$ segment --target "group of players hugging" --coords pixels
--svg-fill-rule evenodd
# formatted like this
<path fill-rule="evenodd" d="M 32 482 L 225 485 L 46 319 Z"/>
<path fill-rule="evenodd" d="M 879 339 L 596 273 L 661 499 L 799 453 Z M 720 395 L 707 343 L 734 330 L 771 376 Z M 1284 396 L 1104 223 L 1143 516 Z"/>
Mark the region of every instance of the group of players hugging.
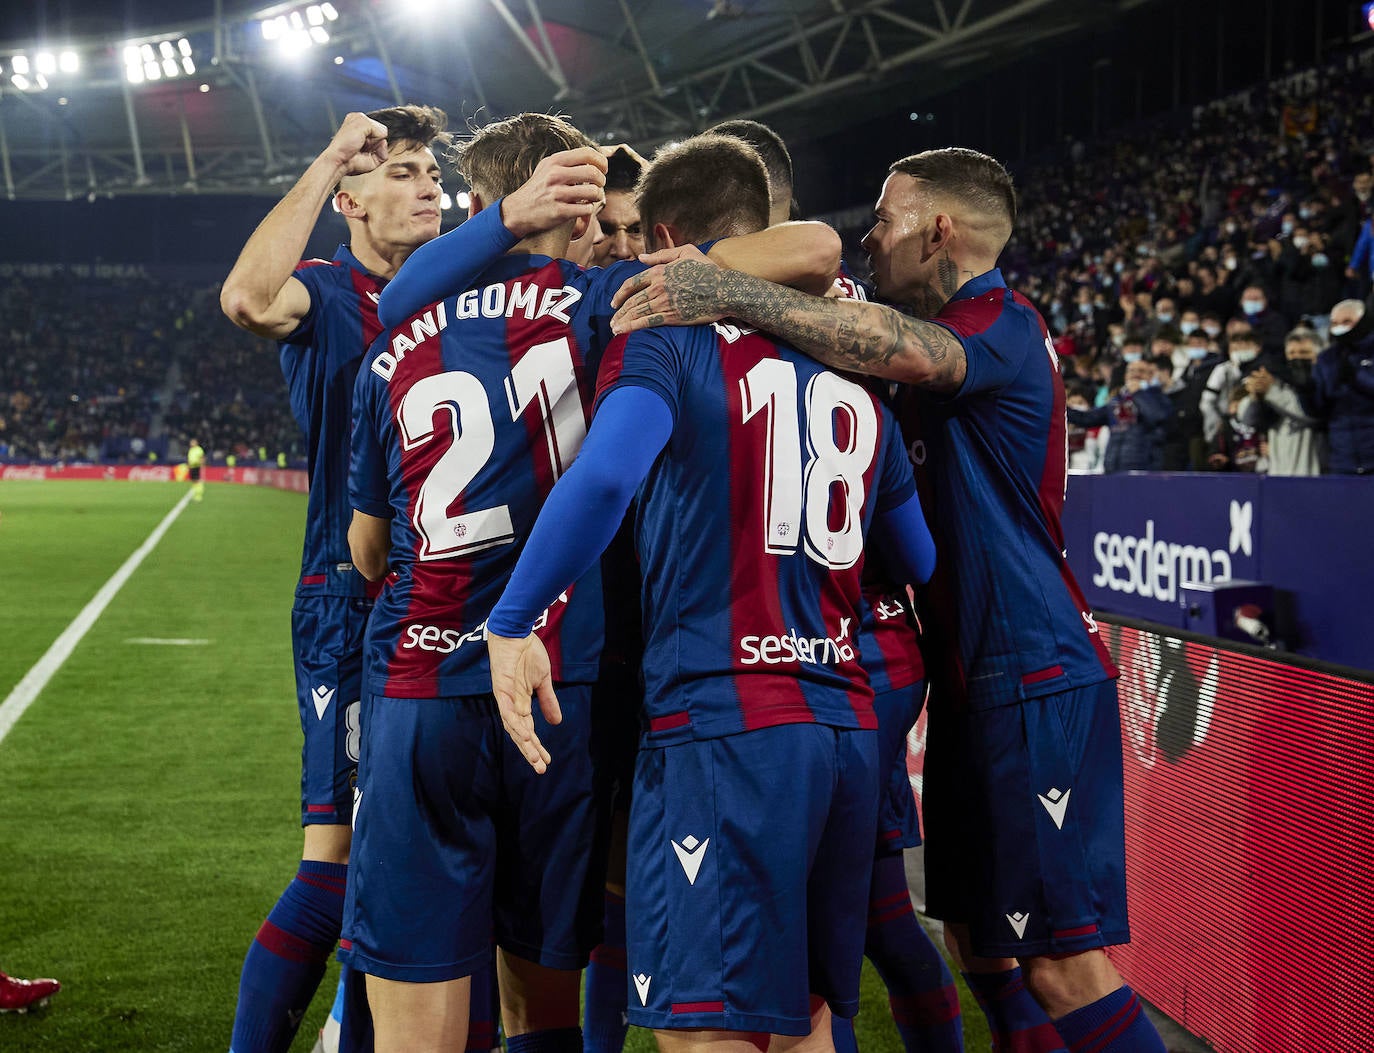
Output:
<path fill-rule="evenodd" d="M 1163 1051 L 1163 1044 L 1104 950 L 1127 940 L 1121 752 L 1113 665 L 1063 555 L 1064 389 L 1043 322 L 995 266 L 1016 218 L 1011 178 L 992 157 L 957 147 L 910 155 L 891 166 L 864 243 L 873 267 L 873 295 L 844 268 L 833 229 L 795 221 L 788 149 L 765 125 L 736 120 L 642 158 L 626 147 L 603 151 L 564 119 L 530 112 L 490 123 L 455 143 L 436 108 L 406 106 L 348 116 L 333 140 L 251 236 L 223 287 L 222 308 L 238 326 L 278 342 L 293 411 L 309 439 L 310 483 L 304 559 L 292 619 L 303 748 L 303 862 L 248 949 L 240 986 L 232 1053 L 286 1051 L 337 944 L 345 975 L 321 1047 L 415 1053 L 506 1047 L 515 1053 L 621 1050 L 629 1023 L 654 1030 L 661 1050 L 854 1050 L 862 957 L 876 963 L 906 1050 L 962 1050 L 959 999 L 950 971 L 913 914 L 902 851 L 921 842 L 904 743 L 929 693 L 924 805 L 927 903 L 1003 1051 Z M 468 221 L 440 237 L 441 153 L 447 148 L 472 193 Z M 299 262 L 322 208 L 331 201 L 350 229 L 333 259 Z"/>

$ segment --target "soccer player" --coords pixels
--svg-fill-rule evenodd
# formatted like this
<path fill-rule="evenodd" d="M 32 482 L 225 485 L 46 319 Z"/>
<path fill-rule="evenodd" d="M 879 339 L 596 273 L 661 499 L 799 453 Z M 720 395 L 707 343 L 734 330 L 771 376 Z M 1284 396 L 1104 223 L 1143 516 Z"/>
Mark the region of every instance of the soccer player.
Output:
<path fill-rule="evenodd" d="M 285 1051 L 318 984 L 341 927 L 359 736 L 363 633 L 373 593 L 352 563 L 346 536 L 351 514 L 347 484 L 353 385 L 360 361 L 381 328 L 376 311 L 381 290 L 412 251 L 439 233 L 440 169 L 431 145 L 445 141 L 443 112 L 428 107 L 408 106 L 348 115 L 336 136 L 249 239 L 222 289 L 221 306 L 233 322 L 257 335 L 278 340 L 293 411 L 309 443 L 310 490 L 302 568 L 292 619 L 298 699 L 303 730 L 302 820 L 306 834 L 300 869 L 263 924 L 245 959 L 232 1042 L 234 1053 Z M 571 188 L 555 180 L 562 167 L 549 165 L 550 182 L 531 187 L 529 197 L 512 196 L 506 218 L 516 229 L 533 217 L 542 223 L 564 208 L 588 213 L 600 205 L 599 171 Z M 298 262 L 323 206 L 331 200 L 349 225 L 349 244 L 340 246 L 333 260 Z M 576 162 L 602 163 L 596 153 Z"/>
<path fill-rule="evenodd" d="M 769 225 L 776 225 L 798 217 L 799 210 L 794 198 L 794 176 L 791 155 L 784 141 L 771 127 L 753 120 L 739 119 L 720 123 L 709 129 L 709 133 L 727 135 L 741 140 L 755 149 L 764 163 L 769 182 Z"/>
<path fill-rule="evenodd" d="M 875 695 L 874 708 L 878 719 L 880 773 L 884 773 L 864 953 L 873 961 L 889 992 L 889 1004 L 906 1049 L 923 1053 L 951 1053 L 962 1049 L 962 1028 L 957 989 L 942 956 L 915 916 L 906 879 L 903 851 L 921 844 L 919 820 L 906 766 L 906 738 L 919 715 L 925 696 L 924 665 L 913 612 L 909 611 L 904 586 L 883 579 L 876 560 L 865 580 L 865 607 L 860 629 L 860 654 Z M 743 140 L 759 152 L 769 176 L 769 224 L 782 223 L 797 212 L 791 156 L 783 139 L 767 125 L 748 119 L 720 123 L 710 131 Z M 832 294 L 865 300 L 870 298 L 867 286 L 853 277 L 843 263 Z M 834 1023 L 834 1042 L 841 1053 L 856 1049 L 852 1022 L 836 1017 Z M 884 385 L 874 383 L 873 390 L 885 398 Z"/>
<path fill-rule="evenodd" d="M 637 489 L 636 541 L 644 578 L 646 732 L 637 761 L 627 877 L 631 1022 L 656 1029 L 662 1050 L 753 1041 L 772 1050 L 830 1047 L 829 1010 L 851 1017 L 857 1008 L 864 914 L 878 787 L 872 695 L 855 648 L 865 532 L 897 538 L 888 555 L 912 581 L 928 577 L 934 554 L 925 530 L 899 430 L 888 411 L 864 389 L 786 347 L 740 327 L 724 325 L 641 335 L 612 345 L 602 363 L 595 420 L 577 461 L 556 487 L 488 624 L 493 684 L 507 730 L 536 771 L 554 773 L 571 759 L 542 736 L 560 712 L 543 646 L 529 631 L 541 605 L 585 571 L 610 540 Z M 729 137 L 705 135 L 660 151 L 641 182 L 640 212 L 655 244 L 677 244 L 763 228 L 768 220 L 768 184 L 756 152 Z M 531 715 L 531 690 L 540 694 L 541 721 Z"/>
<path fill-rule="evenodd" d="M 609 151 L 605 191 L 605 206 L 599 215 L 599 234 L 595 243 L 593 262 L 595 266 L 607 266 L 619 260 L 635 260 L 644 250 L 645 242 L 634 191 L 645 161 L 627 146 L 621 145 Z"/>
<path fill-rule="evenodd" d="M 187 448 L 187 465 L 189 477 L 192 487 L 193 500 L 199 502 L 203 500 L 204 484 L 201 477 L 205 454 L 203 449 L 196 438 L 192 438 Z"/>
<path fill-rule="evenodd" d="M 363 363 L 355 394 L 351 489 L 355 511 L 349 536 L 355 564 L 372 580 L 393 574 L 370 621 L 367 639 L 368 702 L 353 865 L 345 926 L 345 954 L 366 975 L 378 1050 L 456 1050 L 466 1039 L 470 977 L 484 966 L 494 926 L 507 1040 L 512 1051 L 580 1051 L 579 974 L 599 930 L 608 804 L 592 741 L 590 689 L 597 676 L 602 627 L 600 576 L 596 568 L 553 601 L 541 617 L 567 703 L 564 723 L 550 732 L 568 747 L 568 764 L 543 781 L 524 765 L 497 725 L 482 635 L 487 613 L 506 580 L 546 494 L 581 446 L 594 380 L 593 337 L 580 305 L 590 279 L 566 257 L 593 217 L 589 214 L 525 241 L 477 278 L 475 288 L 444 300 L 379 338 Z M 462 146 L 459 166 L 472 188 L 474 214 L 525 179 L 527 159 L 596 146 L 568 123 L 544 115 L 523 115 L 488 127 Z"/>
<path fill-rule="evenodd" d="M 970 150 L 949 147 L 895 162 L 876 206 L 876 224 L 866 237 L 879 297 L 908 306 L 911 317 L 877 304 L 810 297 L 721 271 L 691 254 L 641 276 L 619 295 L 618 331 L 665 323 L 686 324 L 727 316 L 777 334 L 829 364 L 916 386 L 931 395 L 919 403 L 933 480 L 936 538 L 944 553 L 938 591 L 953 601 L 947 625 L 936 607 L 935 632 L 949 635 L 933 676 L 925 781 L 928 899 L 985 1007 L 992 1007 L 998 1044 L 1102 1053 L 1164 1049 L 1158 1035 L 1103 950 L 1127 939 L 1122 771 L 1114 667 L 1065 559 L 1060 519 L 1065 479 L 1064 391 L 1053 347 L 1034 307 L 1008 289 L 995 264 L 1016 219 L 1012 180 L 996 160 Z"/>

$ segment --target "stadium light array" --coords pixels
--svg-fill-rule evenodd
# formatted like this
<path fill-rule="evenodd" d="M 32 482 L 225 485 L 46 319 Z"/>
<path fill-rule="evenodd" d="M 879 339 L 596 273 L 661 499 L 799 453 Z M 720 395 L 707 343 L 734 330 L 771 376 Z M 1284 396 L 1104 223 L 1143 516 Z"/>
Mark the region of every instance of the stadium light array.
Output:
<path fill-rule="evenodd" d="M 68 50 L 60 52 L 41 51 L 32 56 L 22 53 L 10 56 L 7 64 L 0 64 L 0 78 L 6 77 L 12 86 L 22 91 L 44 91 L 50 86 L 49 78 L 62 74 L 69 75 L 77 73 L 80 67 L 79 55 L 74 51 Z"/>
<path fill-rule="evenodd" d="M 166 39 L 153 43 L 131 44 L 125 46 L 123 50 L 126 79 L 134 84 L 193 75 L 196 71 L 191 44 L 183 37 L 176 40 Z"/>
<path fill-rule="evenodd" d="M 302 52 L 313 46 L 322 46 L 330 42 L 331 37 L 327 27 L 338 19 L 339 15 L 331 2 L 311 5 L 261 21 L 261 32 L 265 40 L 277 44 L 283 51 L 293 54 Z"/>

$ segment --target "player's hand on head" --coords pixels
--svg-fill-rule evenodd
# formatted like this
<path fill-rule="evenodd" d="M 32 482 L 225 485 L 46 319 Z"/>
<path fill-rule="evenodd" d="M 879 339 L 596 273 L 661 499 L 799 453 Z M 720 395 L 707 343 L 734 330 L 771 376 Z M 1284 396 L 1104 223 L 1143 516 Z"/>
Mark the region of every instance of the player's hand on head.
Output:
<path fill-rule="evenodd" d="M 612 331 L 619 334 L 652 327 L 702 324 L 720 319 L 727 313 L 720 303 L 722 269 L 694 246 L 682 246 L 642 255 L 641 262 L 651 264 L 649 269 L 626 280 L 617 291 L 611 302 L 618 309 L 612 320 Z"/>
<path fill-rule="evenodd" d="M 347 175 L 363 174 L 374 170 L 386 160 L 388 155 L 388 130 L 384 125 L 360 112 L 350 112 L 326 149 Z"/>
<path fill-rule="evenodd" d="M 502 221 L 511 233 L 521 238 L 553 229 L 578 218 L 595 215 L 604 203 L 604 190 L 607 159 L 597 148 L 585 147 L 553 154 L 541 160 L 529 179 L 502 201 Z"/>
<path fill-rule="evenodd" d="M 532 634 L 522 639 L 513 639 L 489 633 L 487 642 L 493 691 L 505 730 L 527 761 L 540 775 L 547 770 L 551 756 L 536 734 L 533 716 L 533 697 L 538 696 L 541 712 L 550 724 L 561 723 L 561 710 L 553 689 L 549 657 L 541 640 Z"/>

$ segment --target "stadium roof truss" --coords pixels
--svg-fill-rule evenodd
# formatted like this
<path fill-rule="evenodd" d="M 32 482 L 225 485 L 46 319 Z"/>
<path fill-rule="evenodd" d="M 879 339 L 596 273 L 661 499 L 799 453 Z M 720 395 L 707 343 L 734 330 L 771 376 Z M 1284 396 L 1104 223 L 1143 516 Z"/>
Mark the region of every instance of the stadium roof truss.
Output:
<path fill-rule="evenodd" d="M 530 109 L 565 112 L 602 142 L 630 141 L 643 148 L 735 116 L 764 118 L 785 133 L 816 133 L 865 116 L 899 98 L 917 102 L 1053 38 L 1100 24 L 1147 0 L 427 0 L 338 0 L 337 5 L 303 0 L 228 14 L 217 0 L 215 17 L 132 36 L 41 43 L 79 55 L 79 74 L 53 73 L 42 90 L 16 87 L 16 55 L 35 63 L 44 47 L 28 42 L 0 48 L 0 187 L 10 199 L 68 199 L 120 193 L 282 193 L 318 151 L 346 112 L 410 101 L 432 102 L 464 118 Z"/>

